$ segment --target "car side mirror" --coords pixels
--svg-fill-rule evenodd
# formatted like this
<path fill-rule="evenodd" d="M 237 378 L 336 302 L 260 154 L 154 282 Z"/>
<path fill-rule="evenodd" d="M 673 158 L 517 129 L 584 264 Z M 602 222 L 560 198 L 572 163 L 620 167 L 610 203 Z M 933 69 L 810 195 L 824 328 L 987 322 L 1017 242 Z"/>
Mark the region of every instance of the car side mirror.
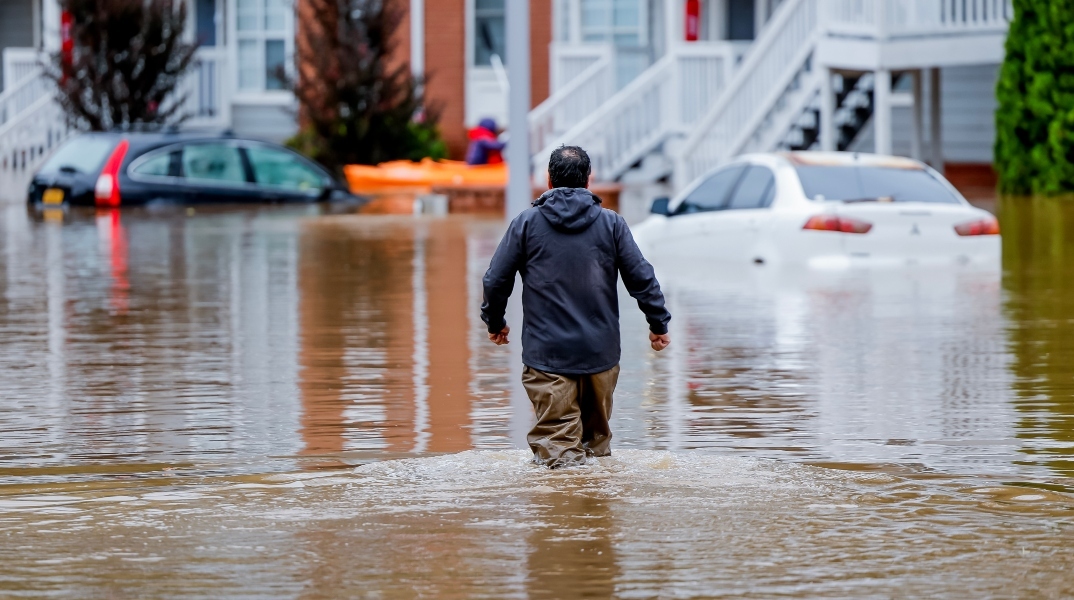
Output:
<path fill-rule="evenodd" d="M 653 200 L 650 211 L 652 214 L 668 216 L 670 215 L 669 207 L 670 199 L 667 197 L 660 197 Z"/>

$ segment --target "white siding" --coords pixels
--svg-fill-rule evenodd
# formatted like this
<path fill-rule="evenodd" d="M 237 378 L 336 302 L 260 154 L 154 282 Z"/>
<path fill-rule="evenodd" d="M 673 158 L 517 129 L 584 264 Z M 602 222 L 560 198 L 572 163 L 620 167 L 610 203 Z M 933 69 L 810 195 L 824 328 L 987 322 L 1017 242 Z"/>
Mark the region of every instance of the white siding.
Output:
<path fill-rule="evenodd" d="M 491 68 L 479 67 L 469 67 L 467 75 L 465 110 L 465 124 L 469 127 L 476 125 L 481 118 L 493 118 L 500 124 L 507 124 L 507 102 L 506 91 L 502 87 Z"/>
<path fill-rule="evenodd" d="M 992 151 L 995 136 L 994 113 L 996 108 L 995 89 L 999 65 L 977 65 L 973 66 L 943 68 L 942 73 L 942 117 L 944 156 L 946 162 L 993 163 Z M 895 107 L 892 114 L 893 152 L 897 155 L 909 156 L 911 133 L 911 107 Z M 871 119 L 850 148 L 854 151 L 872 152 L 874 148 L 873 124 Z M 926 105 L 925 118 L 925 156 L 928 157 L 928 135 L 930 119 L 927 108 L 929 93 L 928 78 L 926 74 L 923 78 Z"/>
<path fill-rule="evenodd" d="M 297 130 L 296 109 L 288 106 L 270 105 L 247 105 L 235 104 L 232 110 L 232 130 L 237 136 L 249 137 L 279 143 L 295 134 Z"/>

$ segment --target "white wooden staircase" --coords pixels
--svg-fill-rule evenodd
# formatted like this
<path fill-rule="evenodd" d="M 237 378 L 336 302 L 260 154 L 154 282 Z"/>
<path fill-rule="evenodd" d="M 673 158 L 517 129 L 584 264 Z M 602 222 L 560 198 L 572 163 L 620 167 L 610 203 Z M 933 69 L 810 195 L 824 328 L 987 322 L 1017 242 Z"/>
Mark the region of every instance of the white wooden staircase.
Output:
<path fill-rule="evenodd" d="M 904 73 L 939 67 L 1000 63 L 1011 10 L 1010 0 L 784 0 L 746 51 L 725 42 L 699 42 L 677 45 L 631 83 L 592 109 L 594 93 L 580 95 L 575 115 L 586 115 L 568 128 L 549 128 L 534 136 L 532 172 L 541 180 L 550 152 L 561 143 L 584 146 L 592 158 L 596 180 L 618 180 L 647 157 L 662 156 L 668 167 L 642 170 L 652 181 L 672 173 L 676 188 L 739 154 L 780 149 L 846 149 L 870 119 L 876 122 L 878 150 L 890 153 L 890 84 Z M 596 70 L 577 86 L 597 87 Z M 563 110 L 572 111 L 571 93 L 558 99 Z M 881 128 L 888 126 L 886 144 Z"/>
<path fill-rule="evenodd" d="M 1003 43 L 1012 9 L 1008 0 L 786 0 L 755 42 L 739 71 L 685 142 L 677 156 L 674 183 L 682 187 L 705 172 L 741 153 L 797 148 L 846 149 L 871 115 L 876 122 L 878 151 L 890 154 L 890 97 L 892 76 L 921 69 L 976 64 L 997 64 L 1003 60 Z"/>
<path fill-rule="evenodd" d="M 0 93 L 0 201 L 25 197 L 25 189 L 33 173 L 56 146 L 66 138 L 69 132 L 59 105 L 54 101 L 50 82 L 44 77 L 36 62 L 30 62 L 17 70 L 7 67 L 4 72 L 18 72 L 20 77 Z M 11 65 L 13 60 L 5 63 Z"/>
<path fill-rule="evenodd" d="M 708 107 L 729 79 L 748 44 L 727 42 L 706 42 L 677 46 L 619 91 L 612 93 L 615 69 L 611 58 L 596 64 L 531 113 L 531 132 L 534 175 L 539 179 L 544 177 L 548 158 L 553 150 L 562 144 L 579 145 L 586 149 L 592 160 L 595 178 L 614 181 L 659 148 L 666 155 L 674 140 L 683 138 L 694 124 L 704 115 Z M 569 127 L 534 127 L 540 121 L 533 116 L 550 113 L 546 103 L 574 116 Z M 653 178 L 669 175 L 672 163 L 666 162 L 649 171 Z"/>

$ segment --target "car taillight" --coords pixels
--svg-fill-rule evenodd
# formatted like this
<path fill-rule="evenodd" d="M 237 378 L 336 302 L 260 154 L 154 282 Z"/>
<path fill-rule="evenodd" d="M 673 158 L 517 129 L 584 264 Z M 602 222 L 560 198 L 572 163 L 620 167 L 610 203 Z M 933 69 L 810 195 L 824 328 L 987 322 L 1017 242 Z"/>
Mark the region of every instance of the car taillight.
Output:
<path fill-rule="evenodd" d="M 994 218 L 986 218 L 978 220 L 964 223 L 955 226 L 954 229 L 959 236 L 1000 235 L 1000 229 L 998 221 Z"/>
<path fill-rule="evenodd" d="M 806 230 L 829 231 L 856 234 L 864 234 L 869 232 L 872 228 L 873 224 L 861 220 L 833 215 L 817 215 L 810 218 L 802 228 Z"/>
<path fill-rule="evenodd" d="M 122 163 L 129 148 L 129 141 L 125 139 L 120 141 L 105 163 L 99 176 L 94 189 L 95 203 L 99 206 L 119 206 L 121 201 L 120 194 L 119 173 Z"/>

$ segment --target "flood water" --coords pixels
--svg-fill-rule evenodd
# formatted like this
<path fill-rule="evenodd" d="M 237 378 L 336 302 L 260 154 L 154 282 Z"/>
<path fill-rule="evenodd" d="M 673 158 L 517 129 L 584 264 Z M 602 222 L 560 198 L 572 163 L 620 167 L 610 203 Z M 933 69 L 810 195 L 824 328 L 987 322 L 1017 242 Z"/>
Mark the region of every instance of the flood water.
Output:
<path fill-rule="evenodd" d="M 658 265 L 673 317 L 671 348 L 657 355 L 648 348 L 644 319 L 628 297 L 622 301 L 624 352 L 613 421 L 613 456 L 578 469 L 550 471 L 529 464 L 523 438 L 533 416 L 519 382 L 520 348 L 491 346 L 478 317 L 481 278 L 504 226 L 496 220 L 324 214 L 317 208 L 72 212 L 63 218 L 32 218 L 21 206 L 0 209 L 0 595 L 102 597 L 642 598 L 651 597 L 1070 597 L 1074 579 L 1074 201 L 1010 200 L 999 204 L 1005 234 L 1002 269 L 884 269 L 813 273 L 715 267 L 689 257 L 676 265 Z"/>

